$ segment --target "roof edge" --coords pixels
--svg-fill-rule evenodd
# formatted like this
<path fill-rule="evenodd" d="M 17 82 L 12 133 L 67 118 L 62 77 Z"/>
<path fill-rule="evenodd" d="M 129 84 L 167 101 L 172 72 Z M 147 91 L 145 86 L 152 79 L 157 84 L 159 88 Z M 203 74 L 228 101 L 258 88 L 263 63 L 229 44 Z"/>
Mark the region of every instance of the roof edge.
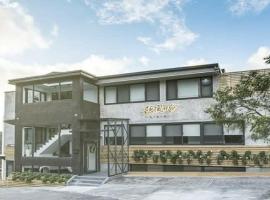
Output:
<path fill-rule="evenodd" d="M 219 64 L 217 63 L 212 63 L 210 64 L 197 65 L 187 66 L 171 68 L 160 69 L 154 70 L 148 70 L 144 71 L 136 72 L 125 73 L 112 75 L 98 76 L 98 80 L 99 79 L 103 80 L 101 79 L 115 78 L 126 77 L 130 76 L 145 75 L 155 73 L 173 72 L 177 71 L 181 71 L 197 69 L 212 68 L 216 68 L 214 69 L 218 72 L 216 73 L 221 73 L 221 69 L 219 68 Z"/>

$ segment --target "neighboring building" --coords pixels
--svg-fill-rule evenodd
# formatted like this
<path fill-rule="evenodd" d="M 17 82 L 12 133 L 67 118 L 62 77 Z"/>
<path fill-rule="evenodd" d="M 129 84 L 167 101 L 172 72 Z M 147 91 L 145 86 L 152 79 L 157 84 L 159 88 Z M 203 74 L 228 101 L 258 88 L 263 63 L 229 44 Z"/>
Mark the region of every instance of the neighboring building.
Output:
<path fill-rule="evenodd" d="M 9 136 L 10 142 L 5 144 L 13 145 L 15 136 L 15 170 L 19 171 L 23 169 L 60 171 L 80 174 L 109 169 L 111 175 L 119 173 L 119 167 L 123 172 L 128 170 L 124 164 L 129 164 L 130 170 L 160 170 L 171 171 L 192 170 L 192 168 L 173 168 L 161 166 L 155 167 L 148 165 L 137 165 L 131 161 L 128 163 L 128 150 L 132 154 L 133 150 L 145 148 L 156 151 L 166 149 L 213 149 L 217 150 L 230 147 L 245 148 L 260 147 L 264 148 L 267 144 L 253 142 L 250 138 L 249 129 L 239 130 L 224 127 L 215 123 L 205 111 L 214 101 L 213 94 L 218 88 L 228 84 L 227 79 L 234 74 L 222 73 L 217 63 L 204 65 L 139 72 L 115 75 L 97 77 L 84 71 L 54 72 L 46 75 L 10 80 L 10 84 L 16 85 L 16 95 L 13 93 L 13 100 L 6 101 L 6 107 L 11 107 L 11 114 L 5 117 L 5 139 Z M 6 93 L 6 99 L 10 97 L 10 93 Z M 108 156 L 110 163 L 105 163 Z M 203 170 L 197 167 L 193 170 Z M 238 170 L 234 168 L 230 170 Z"/>
<path fill-rule="evenodd" d="M 7 122 L 15 119 L 15 98 L 16 92 L 12 91 L 10 92 L 5 92 L 5 98 L 4 119 L 4 129 L 2 139 L 3 137 L 2 145 L 2 149 L 3 153 L 5 156 L 5 160 L 2 160 L 2 177 L 5 177 L 9 175 L 14 169 L 14 154 L 15 134 L 15 126 L 11 124 L 5 123 Z"/>

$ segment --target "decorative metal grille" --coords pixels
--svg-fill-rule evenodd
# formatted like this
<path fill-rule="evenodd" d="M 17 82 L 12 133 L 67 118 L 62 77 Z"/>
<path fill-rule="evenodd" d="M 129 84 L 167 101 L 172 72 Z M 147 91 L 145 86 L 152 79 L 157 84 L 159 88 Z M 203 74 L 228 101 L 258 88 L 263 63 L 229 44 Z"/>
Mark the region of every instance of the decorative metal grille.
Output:
<path fill-rule="evenodd" d="M 122 174 L 128 172 L 129 168 L 129 145 L 128 141 L 129 135 L 129 127 L 128 129 L 129 124 L 129 120 L 127 119 L 103 119 L 104 129 L 104 134 L 106 140 L 107 138 L 107 146 L 108 156 L 107 154 L 108 162 L 108 176 L 112 176 Z"/>

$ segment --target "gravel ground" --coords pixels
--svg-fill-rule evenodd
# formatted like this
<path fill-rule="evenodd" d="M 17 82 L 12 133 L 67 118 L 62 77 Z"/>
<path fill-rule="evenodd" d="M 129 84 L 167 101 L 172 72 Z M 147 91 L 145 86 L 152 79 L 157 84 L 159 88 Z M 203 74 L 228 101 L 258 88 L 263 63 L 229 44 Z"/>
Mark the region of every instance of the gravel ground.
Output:
<path fill-rule="evenodd" d="M 221 199 L 228 200 L 238 200 L 240 199 L 247 200 L 251 199 L 256 200 L 270 200 L 270 177 L 198 177 L 118 177 L 113 179 L 103 186 L 97 187 L 78 187 L 74 186 L 62 187 L 20 188 L 0 188 L 0 200 L 12 199 L 29 200 L 36 199 L 41 200 L 45 199 L 54 200 L 78 200 L 82 199 L 101 200 L 112 200 L 116 199 L 123 200 L 202 200 L 217 200 Z"/>

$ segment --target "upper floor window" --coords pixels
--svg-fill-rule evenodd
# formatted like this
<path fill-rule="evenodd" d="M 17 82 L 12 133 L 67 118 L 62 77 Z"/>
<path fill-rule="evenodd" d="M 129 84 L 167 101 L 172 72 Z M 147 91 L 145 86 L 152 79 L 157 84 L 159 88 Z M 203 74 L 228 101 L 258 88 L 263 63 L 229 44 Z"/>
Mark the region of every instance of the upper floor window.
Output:
<path fill-rule="evenodd" d="M 167 99 L 170 100 L 180 99 L 191 98 L 207 97 L 211 97 L 212 95 L 212 78 L 210 77 L 205 77 L 201 78 L 184 79 L 178 80 L 171 80 L 167 81 Z"/>
<path fill-rule="evenodd" d="M 65 81 L 67 82 L 48 83 L 38 84 L 26 86 L 23 87 L 23 103 L 29 103 L 42 102 L 67 99 L 72 99 L 72 81 Z"/>
<path fill-rule="evenodd" d="M 91 102 L 98 103 L 98 87 L 94 85 L 87 82 L 84 82 L 83 85 L 83 100 Z"/>
<path fill-rule="evenodd" d="M 106 104 L 127 103 L 132 102 L 156 101 L 159 101 L 159 82 L 151 82 L 149 83 L 144 83 L 127 85 L 113 86 L 109 86 L 104 88 L 105 105 Z"/>

